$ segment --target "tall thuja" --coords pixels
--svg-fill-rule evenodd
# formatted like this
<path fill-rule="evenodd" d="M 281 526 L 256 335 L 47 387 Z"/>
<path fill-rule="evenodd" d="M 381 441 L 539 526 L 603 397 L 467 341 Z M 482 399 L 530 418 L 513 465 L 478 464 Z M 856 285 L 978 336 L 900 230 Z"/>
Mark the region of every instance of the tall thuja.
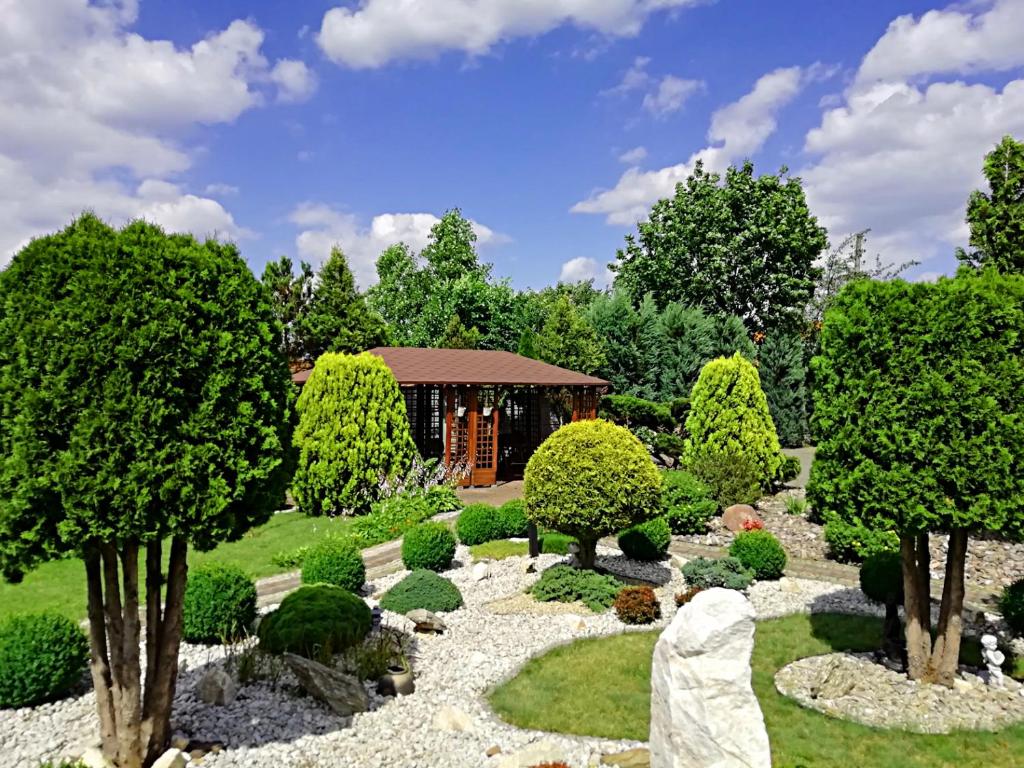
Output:
<path fill-rule="evenodd" d="M 800 336 L 778 333 L 769 337 L 760 345 L 758 361 L 761 381 L 781 444 L 790 447 L 803 445 L 807 432 L 806 383 L 806 372 L 803 361 L 804 345 Z"/>
<path fill-rule="evenodd" d="M 761 488 L 767 488 L 776 479 L 782 460 L 780 445 L 756 367 L 738 352 L 731 357 L 715 359 L 704 366 L 691 394 L 690 410 L 686 422 L 687 437 L 683 458 L 685 463 L 694 464 L 710 460 L 727 460 L 740 455 L 755 469 Z"/>
<path fill-rule="evenodd" d="M 600 369 L 604 361 L 604 353 L 594 330 L 580 314 L 567 296 L 561 296 L 553 305 L 537 341 L 537 349 L 540 359 L 551 364 L 588 374 Z"/>
<path fill-rule="evenodd" d="M 392 480 L 405 474 L 415 454 L 403 397 L 394 376 L 382 359 L 366 352 L 354 356 L 328 353 L 319 358 L 297 401 L 299 420 L 294 439 L 298 454 L 298 465 L 293 482 L 293 490 L 300 509 L 310 515 L 340 515 L 364 511 L 379 497 L 381 480 Z"/>

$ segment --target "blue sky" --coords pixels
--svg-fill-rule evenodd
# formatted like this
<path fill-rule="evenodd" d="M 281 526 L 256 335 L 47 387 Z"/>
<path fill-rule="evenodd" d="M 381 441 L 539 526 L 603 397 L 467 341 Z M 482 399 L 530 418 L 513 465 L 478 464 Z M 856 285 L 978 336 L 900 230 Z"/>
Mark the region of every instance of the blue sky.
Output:
<path fill-rule="evenodd" d="M 420 248 L 434 218 L 455 205 L 478 224 L 482 255 L 519 287 L 538 287 L 561 278 L 606 277 L 604 269 L 639 215 L 686 174 L 698 156 L 717 169 L 749 157 L 766 173 L 784 165 L 805 178 L 812 207 L 836 242 L 853 230 L 872 227 L 869 248 L 891 261 L 918 258 L 922 277 L 953 269 L 952 249 L 965 239 L 963 205 L 969 191 L 980 184 L 981 156 L 1005 133 L 1024 134 L 1024 0 L 945 5 L 891 0 L 857 3 L 654 0 L 384 0 L 245 3 L 205 0 L 44 0 L 31 4 L 0 0 L 0 217 L 0 264 L 29 237 L 54 229 L 86 207 L 115 222 L 141 215 L 177 229 L 235 239 L 255 271 L 281 253 L 318 262 L 335 241 L 345 248 L 364 287 L 377 252 L 398 238 Z"/>

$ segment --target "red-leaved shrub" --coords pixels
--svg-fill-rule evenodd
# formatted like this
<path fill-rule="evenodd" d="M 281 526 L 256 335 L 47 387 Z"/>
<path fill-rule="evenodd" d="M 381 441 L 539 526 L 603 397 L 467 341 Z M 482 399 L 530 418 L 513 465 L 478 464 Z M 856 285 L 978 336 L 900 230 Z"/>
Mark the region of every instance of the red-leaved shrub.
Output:
<path fill-rule="evenodd" d="M 660 604 L 652 588 L 645 586 L 630 586 L 622 589 L 618 594 L 614 602 L 614 608 L 619 619 L 626 624 L 645 624 L 650 623 L 660 617 Z"/>

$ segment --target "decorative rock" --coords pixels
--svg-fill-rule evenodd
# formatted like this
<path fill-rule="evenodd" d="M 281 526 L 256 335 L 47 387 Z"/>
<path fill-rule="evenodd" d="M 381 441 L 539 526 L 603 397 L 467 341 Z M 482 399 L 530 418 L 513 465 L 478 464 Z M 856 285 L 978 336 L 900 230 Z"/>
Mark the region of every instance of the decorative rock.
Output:
<path fill-rule="evenodd" d="M 553 740 L 545 739 L 529 745 L 523 749 L 500 759 L 498 763 L 498 768 L 531 768 L 540 764 L 566 762 L 566 757 L 564 752 Z"/>
<path fill-rule="evenodd" d="M 433 613 L 424 609 L 417 608 L 410 611 L 406 614 L 407 618 L 414 623 L 414 631 L 422 633 L 430 633 L 439 634 L 444 632 L 447 628 L 443 621 Z"/>
<path fill-rule="evenodd" d="M 524 574 L 531 574 L 536 572 L 536 564 L 534 559 L 530 558 L 524 561 L 521 565 L 521 572 Z"/>
<path fill-rule="evenodd" d="M 369 707 L 369 697 L 361 682 L 352 676 L 344 674 L 313 661 L 290 653 L 284 653 L 283 659 L 304 689 L 315 698 L 327 704 L 337 715 L 348 716 L 358 712 L 365 712 Z"/>
<path fill-rule="evenodd" d="M 471 573 L 471 578 L 475 581 L 481 581 L 489 577 L 490 573 L 488 564 L 485 562 L 479 562 L 473 565 Z"/>
<path fill-rule="evenodd" d="M 762 713 L 752 689 L 750 661 L 754 642 L 754 608 L 742 594 L 733 590 L 714 588 L 701 592 L 681 608 L 657 641 L 653 657 L 650 743 L 650 768 L 716 768 L 722 766 L 741 768 L 771 768 L 770 748 Z"/>
<path fill-rule="evenodd" d="M 676 460 L 675 458 L 663 453 L 659 453 L 658 457 L 663 465 L 671 469 L 676 465 Z"/>
<path fill-rule="evenodd" d="M 475 730 L 473 719 L 465 712 L 455 707 L 448 705 L 443 705 L 433 719 L 433 726 L 436 730 L 440 730 L 462 732 L 471 732 Z"/>
<path fill-rule="evenodd" d="M 164 753 L 152 764 L 151 768 L 185 768 L 188 762 L 188 757 L 180 750 L 172 748 L 168 750 Z"/>
<path fill-rule="evenodd" d="M 104 756 L 102 750 L 97 747 L 90 747 L 80 756 L 80 763 L 87 768 L 113 768 L 113 763 Z"/>
<path fill-rule="evenodd" d="M 501 749 L 498 745 L 493 745 L 484 752 L 487 757 L 492 757 L 496 755 L 501 753 Z"/>
<path fill-rule="evenodd" d="M 199 681 L 196 687 L 196 693 L 203 702 L 210 705 L 223 706 L 230 704 L 234 701 L 237 695 L 237 684 L 230 674 L 222 668 L 216 667 L 207 671 Z"/>
<path fill-rule="evenodd" d="M 764 523 L 752 506 L 744 504 L 736 504 L 725 509 L 722 516 L 722 522 L 728 530 L 734 533 L 739 532 L 744 530 L 744 523 L 750 521 L 758 521 Z"/>
<path fill-rule="evenodd" d="M 618 768 L 650 768 L 651 762 L 650 750 L 644 748 L 637 748 L 614 754 L 603 755 L 600 760 L 600 764 L 618 766 Z"/>

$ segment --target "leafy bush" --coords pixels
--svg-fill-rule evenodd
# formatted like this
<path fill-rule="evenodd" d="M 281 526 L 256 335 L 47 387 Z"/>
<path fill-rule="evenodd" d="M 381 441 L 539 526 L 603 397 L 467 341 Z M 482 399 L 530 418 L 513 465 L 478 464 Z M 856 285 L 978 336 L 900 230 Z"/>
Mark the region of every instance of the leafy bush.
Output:
<path fill-rule="evenodd" d="M 411 529 L 404 535 L 401 550 L 403 564 L 408 570 L 426 569 L 434 571 L 442 571 L 450 566 L 456 550 L 456 541 L 454 535 L 445 523 L 437 522 L 422 523 Z"/>
<path fill-rule="evenodd" d="M 1018 636 L 1024 636 L 1024 577 L 1005 587 L 999 601 L 999 608 L 1010 629 Z"/>
<path fill-rule="evenodd" d="M 708 522 L 718 510 L 718 505 L 712 498 L 710 488 L 689 472 L 676 470 L 663 472 L 663 508 L 672 533 L 681 535 L 706 533 Z"/>
<path fill-rule="evenodd" d="M 886 551 L 897 551 L 899 547 L 899 538 L 895 532 L 884 530 L 873 530 L 861 524 L 849 523 L 830 513 L 827 517 L 823 533 L 832 557 L 841 562 L 860 562 L 870 555 Z"/>
<path fill-rule="evenodd" d="M 643 445 L 626 429 L 600 420 L 589 420 L 566 424 L 545 440 L 529 460 L 525 473 L 524 492 L 528 517 L 536 524 L 576 536 L 580 547 L 580 563 L 586 567 L 593 567 L 598 539 L 656 516 L 661 512 L 661 478 Z"/>
<path fill-rule="evenodd" d="M 240 639 L 251 629 L 257 614 L 257 591 L 253 579 L 237 566 L 222 564 L 213 564 L 195 567 L 189 574 L 183 601 L 182 637 L 187 641 L 197 643 L 218 643 Z"/>
<path fill-rule="evenodd" d="M 310 548 L 303 561 L 301 574 L 302 582 L 308 584 L 323 583 L 335 585 L 354 593 L 359 593 L 365 581 L 366 570 L 358 544 L 352 538 L 339 536 L 329 536 Z"/>
<path fill-rule="evenodd" d="M 521 499 L 514 499 L 506 502 L 498 508 L 498 515 L 503 532 L 505 538 L 518 538 L 528 536 L 528 520 L 526 516 L 526 508 L 525 501 Z"/>
<path fill-rule="evenodd" d="M 711 499 L 687 503 L 669 508 L 664 516 L 673 534 L 681 535 L 702 534 L 707 532 L 709 522 L 715 515 L 718 509 L 718 503 Z"/>
<path fill-rule="evenodd" d="M 653 561 L 661 559 L 665 554 L 671 541 L 671 531 L 668 522 L 661 516 L 627 529 L 618 535 L 618 544 L 624 555 L 631 559 L 645 561 Z"/>
<path fill-rule="evenodd" d="M 504 528 L 501 523 L 497 508 L 483 503 L 474 503 L 466 506 L 460 514 L 456 523 L 456 531 L 460 542 L 468 546 L 474 545 L 498 539 L 508 538 L 504 533 Z"/>
<path fill-rule="evenodd" d="M 749 571 L 734 557 L 726 557 L 719 559 L 711 559 L 699 557 L 684 564 L 681 569 L 681 573 L 689 586 L 704 589 L 719 587 L 738 590 L 742 590 L 748 587 L 753 579 L 753 574 Z"/>
<path fill-rule="evenodd" d="M 614 606 L 616 614 L 623 623 L 636 625 L 652 623 L 661 616 L 660 604 L 653 589 L 647 586 L 628 586 L 620 590 L 614 601 Z"/>
<path fill-rule="evenodd" d="M 688 468 L 697 478 L 711 489 L 712 496 L 722 509 L 737 504 L 753 504 L 760 497 L 761 487 L 758 475 L 748 456 L 742 453 L 732 452 L 714 453 L 704 452 L 698 454 L 688 462 Z"/>
<path fill-rule="evenodd" d="M 277 567 L 290 569 L 301 567 L 304 560 L 310 549 L 310 545 L 305 545 L 289 550 L 284 550 L 276 553 L 271 556 L 271 562 Z"/>
<path fill-rule="evenodd" d="M 461 509 L 463 505 L 460 499 L 459 499 L 453 486 L 448 484 L 440 484 L 429 487 L 424 493 L 424 497 L 431 511 L 431 516 L 442 513 L 451 512 Z"/>
<path fill-rule="evenodd" d="M 902 603 L 903 599 L 903 579 L 901 559 L 898 552 L 884 551 L 874 553 L 865 558 L 859 572 L 859 578 L 860 588 L 869 599 L 886 605 Z"/>
<path fill-rule="evenodd" d="M 538 600 L 544 602 L 570 602 L 581 601 L 593 611 L 598 612 L 610 608 L 623 585 L 612 576 L 599 574 L 593 571 L 576 569 L 566 565 L 556 565 L 542 572 L 540 579 L 530 588 L 531 594 Z"/>
<path fill-rule="evenodd" d="M 72 620 L 55 613 L 13 615 L 0 623 L 0 708 L 16 708 L 33 705 L 59 697 L 78 683 L 86 669 L 89 656 L 88 642 L 83 632 Z"/>
<path fill-rule="evenodd" d="M 692 586 L 684 590 L 676 593 L 674 597 L 675 604 L 680 607 L 691 601 L 695 596 L 703 590 L 701 587 Z"/>
<path fill-rule="evenodd" d="M 657 452 L 675 458 L 681 456 L 685 449 L 685 442 L 683 438 L 678 435 L 670 433 L 658 433 L 654 436 L 653 447 Z"/>
<path fill-rule="evenodd" d="M 757 529 L 740 531 L 733 541 L 729 550 L 730 555 L 738 560 L 743 567 L 751 572 L 759 580 L 776 580 L 782 576 L 787 560 L 786 553 L 776 537 L 768 531 Z"/>
<path fill-rule="evenodd" d="M 334 654 L 343 652 L 360 642 L 370 631 L 372 621 L 371 610 L 362 599 L 340 587 L 328 584 L 305 585 L 285 597 L 278 608 L 263 618 L 258 627 L 259 646 L 265 651 L 277 654 L 289 652 L 311 658 L 326 659 Z"/>
<path fill-rule="evenodd" d="M 433 516 L 434 512 L 428 499 L 422 495 L 413 493 L 401 493 L 375 503 L 370 513 L 355 520 L 353 524 L 353 531 L 362 547 L 366 547 L 396 539 L 415 526 Z"/>
<path fill-rule="evenodd" d="M 664 404 L 627 395 L 620 395 L 612 394 L 603 396 L 600 403 L 600 418 L 604 419 L 623 426 L 641 426 L 654 430 L 673 429 L 678 422 L 673 416 L 671 408 L 668 404 Z"/>
<path fill-rule="evenodd" d="M 779 471 L 779 480 L 783 483 L 789 482 L 795 479 L 799 476 L 801 469 L 801 463 L 798 457 L 784 455 Z"/>
<path fill-rule="evenodd" d="M 415 609 L 423 609 L 433 612 L 447 612 L 455 610 L 463 605 L 463 598 L 457 586 L 449 580 L 429 570 L 414 570 L 389 590 L 381 599 L 380 604 L 382 608 L 403 615 Z"/>

